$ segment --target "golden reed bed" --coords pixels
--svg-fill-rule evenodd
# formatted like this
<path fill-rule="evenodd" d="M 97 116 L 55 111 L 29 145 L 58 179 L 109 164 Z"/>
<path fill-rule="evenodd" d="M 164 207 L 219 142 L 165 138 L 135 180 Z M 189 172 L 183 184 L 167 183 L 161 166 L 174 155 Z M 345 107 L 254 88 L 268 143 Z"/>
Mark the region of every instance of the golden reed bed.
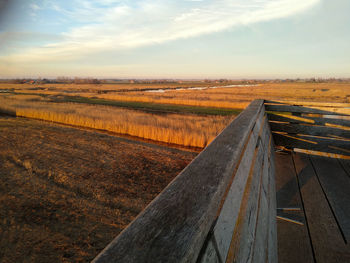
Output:
<path fill-rule="evenodd" d="M 98 129 L 129 135 L 161 142 L 193 147 L 204 147 L 213 140 L 216 136 L 233 118 L 233 116 L 203 116 L 191 115 L 169 114 L 154 114 L 138 111 L 112 107 L 69 103 L 51 103 L 39 100 L 41 98 L 32 95 L 28 97 L 15 95 L 0 96 L 0 111 L 22 117 L 26 117 L 89 128 Z"/>

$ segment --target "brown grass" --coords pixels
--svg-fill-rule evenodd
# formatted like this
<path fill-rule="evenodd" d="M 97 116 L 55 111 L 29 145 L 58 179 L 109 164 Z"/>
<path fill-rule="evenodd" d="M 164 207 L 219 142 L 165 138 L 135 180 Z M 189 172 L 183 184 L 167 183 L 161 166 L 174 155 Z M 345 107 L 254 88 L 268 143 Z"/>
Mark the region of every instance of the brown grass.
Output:
<path fill-rule="evenodd" d="M 149 88 L 153 89 L 175 87 L 209 86 L 204 83 L 191 83 L 179 84 L 170 83 L 168 84 L 132 84 L 98 85 L 86 84 L 82 85 L 70 84 L 51 84 L 39 85 L 17 84 L 1 84 L 0 88 L 15 89 L 16 92 L 24 92 L 34 94 L 82 96 L 87 97 L 95 97 L 112 100 L 158 103 L 198 106 L 243 109 L 254 99 L 261 98 L 275 100 L 321 102 L 350 102 L 350 83 L 269 83 L 256 86 L 235 87 L 199 90 L 167 91 L 163 93 L 155 93 L 140 91 L 142 89 Z M 227 125 L 230 119 L 226 117 L 207 117 L 176 115 L 154 115 L 146 113 L 108 107 L 94 106 L 85 105 L 44 103 L 45 99 L 39 96 L 31 95 L 27 97 L 19 95 L 13 97 L 6 95 L 0 103 L 3 110 L 15 112 L 19 116 L 29 117 L 92 128 L 101 129 L 110 131 L 168 143 L 173 143 L 187 146 L 204 147 Z M 15 100 L 20 101 L 16 104 Z"/>
<path fill-rule="evenodd" d="M 193 147 L 204 147 L 213 140 L 220 131 L 232 120 L 233 116 L 204 116 L 171 114 L 152 114 L 139 111 L 129 110 L 114 107 L 67 103 L 63 104 L 37 101 L 32 101 L 35 97 L 31 96 L 30 100 L 26 100 L 22 97 L 17 101 L 17 95 L 0 96 L 0 110 L 20 116 L 84 127 L 105 130 L 121 134 L 125 134 L 151 140 Z"/>
<path fill-rule="evenodd" d="M 89 262 L 123 229 L 130 223 L 133 219 L 194 157 L 196 153 L 130 140 L 95 132 L 23 118 L 0 117 L 0 263 L 21 262 Z"/>
<path fill-rule="evenodd" d="M 255 86 L 237 87 L 197 90 L 167 91 L 163 93 L 156 93 L 140 91 L 142 89 L 159 89 L 180 87 L 207 86 L 215 86 L 215 84 L 195 83 L 176 84 L 170 83 L 168 84 L 120 84 L 110 85 L 104 84 L 100 85 L 52 84 L 39 85 L 19 84 L 0 84 L 0 88 L 14 88 L 18 92 L 25 92 L 58 95 L 65 95 L 91 97 L 95 97 L 114 100 L 176 104 L 198 106 L 231 108 L 244 109 L 252 100 L 260 98 L 275 100 L 282 100 L 322 102 L 331 102 L 350 103 L 350 83 L 266 83 Z M 32 90 L 38 86 L 43 87 L 45 90 Z"/>
<path fill-rule="evenodd" d="M 350 102 L 350 84 L 330 83 L 323 84 L 305 83 L 286 83 L 284 84 L 262 84 L 257 86 L 237 87 L 197 90 L 167 91 L 163 93 L 142 92 L 112 93 L 93 95 L 100 98 L 125 101 L 133 101 L 158 103 L 177 104 L 198 106 L 217 107 L 244 109 L 253 99 L 282 100 L 330 102 L 337 102 L 346 103 Z"/>

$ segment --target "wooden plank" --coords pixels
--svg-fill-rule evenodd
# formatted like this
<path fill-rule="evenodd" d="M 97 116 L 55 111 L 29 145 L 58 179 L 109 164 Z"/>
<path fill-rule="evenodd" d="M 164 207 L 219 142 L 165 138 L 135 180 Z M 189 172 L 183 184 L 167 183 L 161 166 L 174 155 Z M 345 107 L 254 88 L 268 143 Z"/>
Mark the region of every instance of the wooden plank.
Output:
<path fill-rule="evenodd" d="M 220 261 L 214 245 L 214 243 L 212 239 L 210 239 L 204 253 L 199 262 L 204 263 L 219 263 L 222 261 Z"/>
<path fill-rule="evenodd" d="M 258 202 L 259 202 L 258 209 L 258 213 L 253 251 L 252 262 L 257 263 L 262 262 L 260 263 L 266 262 L 268 250 L 268 240 L 269 220 L 269 216 L 268 203 L 271 196 L 269 192 L 269 168 L 268 149 L 264 148 L 264 156 L 262 176 L 262 181 L 260 185 L 260 194 Z"/>
<path fill-rule="evenodd" d="M 346 139 L 350 139 L 350 131 L 337 128 L 321 126 L 309 125 L 298 124 L 290 123 L 286 123 L 270 122 L 270 126 L 272 131 L 285 132 L 291 134 L 304 134 L 316 136 L 331 137 L 336 137 Z"/>
<path fill-rule="evenodd" d="M 248 140 L 249 135 L 263 106 L 263 100 L 258 100 L 253 102 L 207 147 L 162 191 L 133 222 L 96 257 L 93 262 L 192 262 L 196 261 L 206 238 L 217 216 L 218 210 L 228 185 L 231 180 L 234 170 L 238 165 L 242 151 Z"/>
<path fill-rule="evenodd" d="M 329 158 L 317 156 L 311 156 L 311 160 L 322 187 L 322 189 L 326 195 L 329 202 L 337 220 L 339 226 L 341 230 L 346 241 L 350 242 L 350 179 L 341 165 L 336 159 Z"/>
<path fill-rule="evenodd" d="M 311 107 L 300 106 L 286 105 L 265 105 L 266 112 L 267 111 L 287 112 L 298 113 L 319 114 L 328 115 L 340 115 L 349 116 L 350 110 L 350 109 L 346 108 L 342 108 L 322 107 L 318 106 L 318 107 L 313 106 Z"/>
<path fill-rule="evenodd" d="M 214 228 L 214 236 L 217 241 L 220 257 L 226 260 L 227 255 L 230 243 L 233 233 L 237 218 L 239 213 L 241 202 L 243 195 L 249 172 L 252 168 L 253 162 L 253 158 L 257 143 L 258 138 L 259 138 L 263 128 L 263 122 L 267 122 L 266 118 L 264 118 L 264 113 L 262 110 L 259 115 L 255 125 L 250 136 L 250 138 L 244 153 L 243 153 L 241 162 L 240 163 L 227 196 L 224 202 L 219 216 L 216 224 Z"/>
<path fill-rule="evenodd" d="M 350 141 L 337 140 L 327 139 L 316 137 L 306 137 L 297 135 L 293 135 L 273 133 L 274 141 L 276 145 L 281 146 L 292 149 L 297 148 L 332 153 L 347 155 L 350 155 Z"/>
<path fill-rule="evenodd" d="M 257 219 L 258 209 L 258 200 L 262 174 L 263 154 L 263 148 L 261 142 L 256 149 L 254 160 L 254 169 L 250 170 L 249 176 L 241 205 L 239 216 L 237 221 L 227 257 L 225 262 L 246 262 L 251 261 L 252 257 L 254 241 L 255 241 L 255 232 Z"/>
<path fill-rule="evenodd" d="M 306 155 L 296 154 L 295 153 L 294 158 L 302 196 L 309 230 L 316 262 L 321 263 L 346 262 L 350 262 L 350 248 L 345 244 L 342 236 L 332 212 L 320 185 L 312 165 Z"/>
<path fill-rule="evenodd" d="M 262 132 L 263 125 L 267 122 L 267 116 L 266 118 L 264 107 L 262 107 L 262 108 L 257 119 L 255 126 L 253 130 L 253 133 L 257 136 L 261 136 Z"/>
<path fill-rule="evenodd" d="M 350 128 L 350 120 L 346 119 L 335 118 L 325 117 L 303 116 L 296 116 L 283 114 L 267 113 L 268 119 L 272 121 L 276 121 L 281 122 L 299 124 L 312 124 L 321 126 L 336 127 L 337 127 L 344 130 L 349 130 Z"/>
<path fill-rule="evenodd" d="M 225 261 L 226 258 L 236 222 L 238 216 L 242 198 L 249 172 L 253 163 L 253 158 L 256 145 L 258 137 L 252 132 L 248 143 L 239 166 L 235 175 L 231 186 L 222 208 L 216 224 L 214 228 L 214 235 L 217 242 L 220 255 Z"/>
<path fill-rule="evenodd" d="M 270 195 L 269 202 L 269 217 L 268 230 L 269 228 L 268 235 L 268 249 L 267 262 L 274 263 L 278 262 L 278 256 L 277 233 L 276 210 L 277 205 L 276 204 L 276 189 L 275 180 L 276 172 L 275 174 L 274 148 L 271 140 L 270 146 L 269 157 L 269 191 Z"/>
<path fill-rule="evenodd" d="M 270 149 L 269 150 L 270 144 L 270 137 L 271 135 L 272 137 L 270 128 L 267 117 L 266 115 L 264 116 L 265 120 L 264 125 L 261 138 L 262 138 L 262 142 L 265 148 L 264 151 L 266 151 L 268 153 Z"/>
<path fill-rule="evenodd" d="M 306 262 L 314 262 L 311 245 L 304 215 L 302 202 L 300 196 L 299 189 L 294 166 L 291 154 L 281 155 L 283 154 L 275 154 L 276 176 L 277 206 L 279 208 L 300 208 L 302 211 L 284 212 L 278 210 L 277 215 L 301 222 L 305 225 L 300 225 L 281 220 L 277 220 L 278 253 L 279 262 L 293 263 Z"/>

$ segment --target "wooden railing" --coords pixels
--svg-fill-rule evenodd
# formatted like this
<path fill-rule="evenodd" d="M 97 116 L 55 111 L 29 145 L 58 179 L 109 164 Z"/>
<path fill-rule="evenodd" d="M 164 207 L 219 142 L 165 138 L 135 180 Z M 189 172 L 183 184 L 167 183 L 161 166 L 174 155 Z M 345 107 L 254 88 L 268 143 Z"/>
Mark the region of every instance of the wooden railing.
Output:
<path fill-rule="evenodd" d="M 350 104 L 332 103 L 283 102 L 265 101 L 265 107 L 267 111 L 270 124 L 276 146 L 280 146 L 288 149 L 315 154 L 345 158 L 350 158 Z"/>
<path fill-rule="evenodd" d="M 277 262 L 276 211 L 273 150 L 272 138 L 264 108 L 264 100 L 255 100 L 163 190 L 133 222 L 95 258 L 93 262 L 233 262 Z"/>

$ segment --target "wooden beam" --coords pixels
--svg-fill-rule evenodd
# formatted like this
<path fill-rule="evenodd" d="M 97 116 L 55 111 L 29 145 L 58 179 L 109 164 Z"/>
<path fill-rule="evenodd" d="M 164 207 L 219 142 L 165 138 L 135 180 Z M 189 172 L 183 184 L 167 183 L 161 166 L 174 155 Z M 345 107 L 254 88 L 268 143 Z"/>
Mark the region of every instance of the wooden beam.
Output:
<path fill-rule="evenodd" d="M 248 142 L 238 168 L 226 197 L 214 228 L 214 235 L 218 245 L 218 249 L 220 254 L 225 262 L 226 258 L 236 222 L 238 217 L 243 194 L 250 170 L 252 169 L 253 162 L 253 158 L 258 138 L 259 130 L 261 128 L 255 125 L 253 130 L 257 130 L 257 133 L 252 131 Z"/>
<path fill-rule="evenodd" d="M 255 232 L 255 237 L 253 249 L 252 262 L 259 263 L 265 263 L 268 256 L 268 242 L 269 220 L 269 201 L 271 197 L 271 193 L 269 191 L 269 166 L 268 149 L 264 148 L 264 155 L 262 171 L 262 177 L 259 191 L 260 193 L 258 201 L 258 212 L 256 225 Z"/>
<path fill-rule="evenodd" d="M 268 228 L 269 228 L 268 235 L 268 249 L 267 262 L 269 263 L 278 262 L 277 228 L 276 217 L 276 185 L 275 181 L 276 175 L 275 162 L 275 158 L 274 145 L 272 139 L 271 135 L 270 140 L 269 147 L 269 193 L 271 194 L 269 200 L 269 216 L 268 214 L 269 219 Z"/>
<path fill-rule="evenodd" d="M 263 147 L 260 142 L 255 151 L 254 160 L 254 167 L 250 171 L 243 197 L 238 218 L 233 235 L 227 257 L 226 262 L 247 262 L 252 259 L 255 237 L 255 233 L 258 211 L 258 200 L 260 193 L 260 187 L 262 175 L 263 159 Z"/>
<path fill-rule="evenodd" d="M 247 181 L 249 173 L 254 167 L 255 163 L 253 159 L 254 154 L 258 140 L 263 152 L 266 163 L 264 170 L 266 176 L 265 180 L 268 180 L 268 163 L 270 151 L 269 150 L 271 134 L 268 125 L 266 116 L 262 110 L 257 120 L 242 158 L 241 160 L 228 194 L 226 198 L 214 228 L 214 236 L 217 241 L 219 253 L 223 261 L 226 261 L 230 242 L 232 238 L 239 214 L 244 191 Z M 256 246 L 256 250 L 265 250 L 261 253 L 267 253 L 267 247 L 264 247 L 267 240 L 267 231 L 268 229 L 265 223 L 262 229 L 260 230 L 258 235 L 261 239 L 260 245 Z M 267 217 L 268 209 L 267 204 L 264 208 L 259 210 L 261 214 L 260 220 L 267 223 Z M 265 239 L 260 232 L 266 229 L 266 234 Z M 267 198 L 266 196 L 262 199 L 267 202 Z M 267 191 L 265 186 L 264 194 Z M 274 179 L 274 174 L 270 176 Z M 275 224 L 270 227 L 275 227 Z M 271 196 L 272 199 L 275 196 Z"/>

